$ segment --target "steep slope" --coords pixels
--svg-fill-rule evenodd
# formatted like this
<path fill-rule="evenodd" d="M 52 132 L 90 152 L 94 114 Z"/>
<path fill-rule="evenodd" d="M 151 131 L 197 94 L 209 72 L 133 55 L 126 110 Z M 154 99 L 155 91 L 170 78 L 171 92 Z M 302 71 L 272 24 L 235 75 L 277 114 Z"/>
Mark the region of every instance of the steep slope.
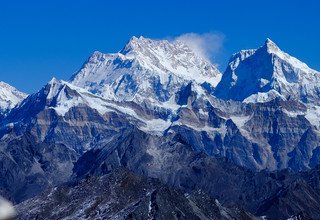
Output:
<path fill-rule="evenodd" d="M 32 197 L 46 188 L 69 180 L 72 173 L 73 165 L 82 153 L 88 149 L 99 146 L 103 146 L 112 139 L 122 135 L 122 130 L 130 130 L 131 126 L 123 115 L 119 116 L 116 111 L 110 107 L 105 106 L 102 99 L 62 81 L 54 79 L 36 93 L 31 95 L 15 108 L 11 110 L 5 119 L 1 121 L 0 155 L 1 159 L 0 180 L 0 188 L 16 202 Z"/>
<path fill-rule="evenodd" d="M 15 88 L 4 82 L 0 81 L 0 114 L 4 114 L 5 113 L 9 110 L 13 108 L 25 98 L 26 98 L 27 95 L 26 94 L 19 91 Z"/>
<path fill-rule="evenodd" d="M 320 73 L 312 69 L 297 59 L 280 50 L 278 46 L 268 38 L 263 46 L 255 50 L 245 50 L 235 54 L 231 58 L 228 66 L 215 92 L 216 96 L 222 99 L 230 99 L 248 102 L 268 102 L 276 97 L 280 97 L 285 100 L 294 99 L 299 100 L 305 103 L 311 103 L 318 104 L 320 100 Z"/>
<path fill-rule="evenodd" d="M 90 143 L 94 142 L 103 145 L 102 141 L 110 138 L 110 130 L 117 132 L 122 128 L 128 129 L 131 127 L 126 123 L 121 125 L 120 121 L 126 122 L 127 118 L 118 119 L 116 113 L 121 111 L 116 110 L 115 107 L 121 108 L 120 106 L 109 104 L 103 99 L 94 95 L 83 89 L 74 86 L 66 82 L 54 79 L 52 79 L 49 83 L 36 93 L 31 95 L 9 113 L 7 117 L 4 119 L 1 134 L 4 135 L 10 132 L 18 136 L 23 134 L 29 132 L 35 136 L 37 141 L 41 142 L 46 141 L 64 144 L 80 153 L 90 148 Z"/>
<path fill-rule="evenodd" d="M 73 163 L 75 163 L 79 155 L 78 153 L 63 144 L 44 142 L 38 142 L 34 136 L 30 133 L 26 133 L 22 136 L 8 135 L 0 140 L 0 161 L 1 166 L 0 171 L 0 187 L 1 195 L 15 202 L 20 202 L 36 195 L 48 187 L 63 183 L 68 180 L 72 173 Z"/>
<path fill-rule="evenodd" d="M 77 178 L 82 179 L 85 177 L 93 175 L 104 175 L 119 167 L 125 167 L 136 173 L 157 178 L 170 185 L 177 187 L 191 193 L 195 189 L 199 189 L 218 199 L 222 205 L 228 207 L 237 205 L 259 216 L 266 216 L 272 219 L 287 219 L 292 216 L 297 215 L 310 216 L 315 219 L 320 215 L 319 210 L 320 205 L 319 182 L 319 166 L 309 171 L 298 173 L 286 170 L 269 173 L 270 172 L 253 172 L 244 168 L 234 165 L 231 160 L 227 160 L 222 158 L 214 158 L 202 153 L 195 152 L 192 146 L 179 134 L 172 134 L 165 138 L 158 138 L 144 134 L 138 131 L 134 131 L 128 134 L 115 146 L 110 146 L 100 149 L 93 149 L 85 153 L 77 162 L 74 169 Z"/>
<path fill-rule="evenodd" d="M 19 214 L 18 219 L 85 219 L 101 218 L 106 219 L 176 219 L 219 219 L 223 220 L 232 219 L 259 219 L 240 209 L 229 209 L 222 207 L 219 203 L 200 191 L 188 195 L 182 191 L 173 189 L 166 186 L 155 179 L 142 177 L 136 174 L 123 169 L 117 169 L 111 174 L 100 177 L 91 177 L 78 183 L 70 184 L 58 187 L 50 190 L 37 197 L 20 204 L 17 207 Z"/>
<path fill-rule="evenodd" d="M 103 54 L 99 52 L 95 52 L 83 66 L 81 70 L 72 77 L 71 83 L 77 86 L 85 88 L 94 93 L 108 99 L 120 101 L 133 101 L 140 103 L 144 100 L 148 100 L 152 103 L 166 102 L 175 104 L 172 98 L 181 87 L 185 86 L 191 82 L 195 82 L 193 86 L 198 86 L 205 83 L 215 87 L 220 80 L 221 75 L 217 68 L 206 60 L 196 55 L 194 52 L 181 42 L 171 42 L 164 40 L 153 40 L 141 37 L 139 38 L 133 37 L 123 49 L 119 53 L 113 54 Z"/>

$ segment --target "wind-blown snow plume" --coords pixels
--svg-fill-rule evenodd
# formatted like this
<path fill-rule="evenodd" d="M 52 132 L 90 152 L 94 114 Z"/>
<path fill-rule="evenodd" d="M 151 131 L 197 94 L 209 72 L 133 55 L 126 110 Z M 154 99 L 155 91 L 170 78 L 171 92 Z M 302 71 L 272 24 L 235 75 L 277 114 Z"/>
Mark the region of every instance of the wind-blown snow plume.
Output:
<path fill-rule="evenodd" d="M 209 60 L 211 60 L 216 57 L 221 50 L 224 42 L 224 38 L 223 34 L 217 33 L 206 33 L 202 34 L 192 33 L 186 33 L 175 38 L 175 40 L 180 41 L 184 43 L 190 47 L 194 52 L 203 57 Z"/>

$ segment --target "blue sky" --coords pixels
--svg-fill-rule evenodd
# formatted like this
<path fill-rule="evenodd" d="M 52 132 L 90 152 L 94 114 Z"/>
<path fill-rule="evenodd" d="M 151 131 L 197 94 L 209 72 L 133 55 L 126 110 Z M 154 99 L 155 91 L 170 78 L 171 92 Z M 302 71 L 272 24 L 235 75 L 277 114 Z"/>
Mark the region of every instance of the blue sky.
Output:
<path fill-rule="evenodd" d="M 221 48 L 214 56 L 214 60 L 219 64 L 223 71 L 231 54 L 239 50 L 259 47 L 268 36 L 279 45 L 283 50 L 305 62 L 314 69 L 320 70 L 320 18 L 319 14 L 320 4 L 317 0 L 266 1 L 260 0 L 227 1 L 215 0 L 167 0 L 141 1 L 71 0 L 4 1 L 0 0 L 0 80 L 7 82 L 21 90 L 29 93 L 37 91 L 54 76 L 60 79 L 67 79 L 80 68 L 83 63 L 93 51 L 98 50 L 102 52 L 116 52 L 122 48 L 131 36 L 143 36 L 157 39 L 172 38 L 188 33 L 195 33 L 200 34 L 213 33 L 223 37 Z"/>

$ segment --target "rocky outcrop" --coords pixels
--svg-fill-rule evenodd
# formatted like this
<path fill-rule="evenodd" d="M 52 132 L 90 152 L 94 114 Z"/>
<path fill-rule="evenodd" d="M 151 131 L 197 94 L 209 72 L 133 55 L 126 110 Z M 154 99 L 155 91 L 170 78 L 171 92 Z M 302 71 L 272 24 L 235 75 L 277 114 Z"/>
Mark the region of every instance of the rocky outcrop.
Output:
<path fill-rule="evenodd" d="M 112 219 L 195 219 L 219 219 L 223 220 L 232 219 L 259 219 L 239 208 L 235 208 L 229 209 L 222 206 L 218 201 L 213 199 L 201 191 L 197 191 L 187 194 L 182 191 L 171 188 L 154 179 L 142 177 L 124 169 L 118 169 L 108 175 L 97 177 L 90 177 L 79 182 L 75 183 L 71 183 L 51 189 L 32 199 L 26 201 L 16 206 L 19 214 L 18 219 L 59 219 L 63 218 L 74 219 L 91 219 L 95 218 Z"/>
<path fill-rule="evenodd" d="M 319 166 L 309 171 L 298 173 L 286 170 L 269 173 L 265 171 L 257 173 L 237 166 L 223 158 L 213 158 L 201 153 L 195 153 L 190 145 L 187 144 L 179 135 L 168 137 L 167 142 L 158 142 L 154 138 L 142 133 L 137 133 L 134 131 L 124 139 L 119 147 L 114 149 L 113 153 L 107 149 L 92 150 L 86 153 L 76 163 L 74 171 L 77 179 L 82 179 L 94 175 L 103 175 L 111 172 L 119 167 L 125 167 L 139 174 L 156 178 L 169 185 L 183 190 L 190 193 L 196 189 L 198 189 L 219 200 L 223 206 L 229 207 L 236 206 L 240 207 L 253 213 L 257 216 L 266 216 L 271 219 L 286 219 L 292 216 L 299 215 L 308 216 L 315 218 L 320 215 L 319 210 L 320 205 L 319 182 Z M 137 143 L 141 144 L 137 148 Z"/>
<path fill-rule="evenodd" d="M 36 195 L 48 187 L 63 183 L 68 180 L 72 173 L 73 164 L 79 156 L 78 153 L 62 144 L 43 142 L 39 143 L 32 134 L 25 134 L 18 138 L 12 138 L 8 137 L 1 140 L 0 161 L 0 184 L 6 193 L 2 195 L 10 199 L 15 202 L 19 202 Z"/>

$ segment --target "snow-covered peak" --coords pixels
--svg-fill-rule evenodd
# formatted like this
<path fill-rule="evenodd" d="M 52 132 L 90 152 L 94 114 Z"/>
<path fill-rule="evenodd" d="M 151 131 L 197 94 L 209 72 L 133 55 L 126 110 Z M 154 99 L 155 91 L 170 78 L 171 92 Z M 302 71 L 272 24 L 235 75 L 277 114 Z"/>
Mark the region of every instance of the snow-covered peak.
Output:
<path fill-rule="evenodd" d="M 27 95 L 24 93 L 19 91 L 15 88 L 8 84 L 1 81 L 0 82 L 0 112 L 4 112 L 13 108 L 14 107 L 24 99 Z"/>
<path fill-rule="evenodd" d="M 52 87 L 53 87 L 58 84 L 61 84 L 62 82 L 62 80 L 59 80 L 54 77 L 46 84 L 49 85 Z"/>
<path fill-rule="evenodd" d="M 151 98 L 161 102 L 169 100 L 182 86 L 187 84 L 191 81 L 199 85 L 206 82 L 215 87 L 221 78 L 221 74 L 216 67 L 205 59 L 200 57 L 184 44 L 180 42 L 171 42 L 167 40 L 153 40 L 142 37 L 132 37 L 126 45 L 120 52 L 112 54 L 104 54 L 99 52 L 95 52 L 82 67 L 80 71 L 71 78 L 71 83 L 75 85 L 86 89 L 105 98 L 120 101 L 126 101 L 139 100 Z"/>
<path fill-rule="evenodd" d="M 153 41 L 150 39 L 145 38 L 142 36 L 139 37 L 133 36 L 128 42 L 125 46 L 120 52 L 122 54 L 127 54 L 131 52 L 135 52 L 136 51 L 144 49 L 142 48 L 149 44 L 153 44 Z"/>
<path fill-rule="evenodd" d="M 47 99 L 50 100 L 54 98 L 61 89 L 61 88 L 67 84 L 64 81 L 60 80 L 59 80 L 53 77 L 48 83 L 45 88 L 44 94 L 45 93 L 47 95 Z"/>
<path fill-rule="evenodd" d="M 171 42 L 167 40 L 153 40 L 148 38 L 140 37 L 132 37 L 128 44 L 119 52 L 122 54 L 128 59 L 133 59 L 136 61 L 144 68 L 154 72 L 160 74 L 162 78 L 167 78 L 170 73 L 182 78 L 189 80 L 194 80 L 202 83 L 206 81 L 216 86 L 219 79 L 220 73 L 216 67 L 208 62 L 205 58 L 200 57 L 186 45 L 179 41 Z"/>
<path fill-rule="evenodd" d="M 267 39 L 262 47 L 254 50 L 244 50 L 234 54 L 231 58 L 228 66 L 215 92 L 216 96 L 223 99 L 230 99 L 249 102 L 262 102 L 269 101 L 277 97 L 284 99 L 296 99 L 306 103 L 317 103 L 320 99 L 320 73 L 310 68 L 304 63 L 284 52 L 271 40 Z"/>
<path fill-rule="evenodd" d="M 275 53 L 279 51 L 280 51 L 280 49 L 271 39 L 267 38 L 263 47 L 266 48 L 269 53 Z"/>
<path fill-rule="evenodd" d="M 318 73 L 320 73 L 315 70 L 314 70 L 309 67 L 303 62 L 285 52 L 280 49 L 273 41 L 268 38 L 267 39 L 264 44 L 265 45 L 258 49 L 258 50 L 263 52 L 264 51 L 266 50 L 267 52 L 268 53 L 272 55 L 277 59 L 281 60 L 283 62 L 287 63 L 296 69 L 302 70 L 303 71 L 308 74 Z"/>

